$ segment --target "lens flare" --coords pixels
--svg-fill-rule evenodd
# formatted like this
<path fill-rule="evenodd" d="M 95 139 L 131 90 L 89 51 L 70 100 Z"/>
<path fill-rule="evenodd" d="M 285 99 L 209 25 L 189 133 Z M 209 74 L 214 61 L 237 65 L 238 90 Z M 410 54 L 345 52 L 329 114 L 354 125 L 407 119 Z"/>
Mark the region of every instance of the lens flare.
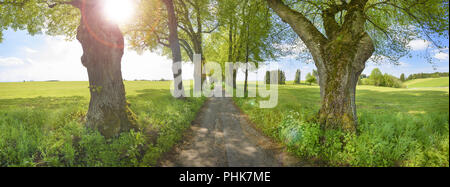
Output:
<path fill-rule="evenodd" d="M 107 20 L 113 22 L 117 24 L 123 24 L 128 22 L 133 16 L 134 11 L 135 7 L 133 0 L 103 0 L 104 2 L 104 14 Z"/>

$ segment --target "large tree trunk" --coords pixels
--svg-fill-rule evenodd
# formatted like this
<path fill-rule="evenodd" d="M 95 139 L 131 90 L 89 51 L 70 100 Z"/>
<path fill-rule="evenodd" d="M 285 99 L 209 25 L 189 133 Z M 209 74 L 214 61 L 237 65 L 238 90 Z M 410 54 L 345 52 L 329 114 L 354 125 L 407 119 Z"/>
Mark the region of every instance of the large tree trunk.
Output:
<path fill-rule="evenodd" d="M 356 89 L 358 79 L 365 67 L 365 63 L 372 54 L 374 49 L 373 46 L 372 41 L 368 35 L 364 33 L 360 40 L 355 40 L 350 33 L 340 33 L 341 39 L 330 42 L 324 46 L 324 50 L 321 58 L 323 61 L 322 66 L 318 65 L 319 81 L 321 91 L 322 105 L 319 114 L 319 121 L 324 125 L 326 129 L 342 129 L 346 131 L 356 131 L 358 119 L 357 116 L 355 99 Z"/>
<path fill-rule="evenodd" d="M 173 0 L 163 0 L 166 6 L 168 15 L 169 29 L 169 37 L 170 47 L 172 51 L 173 61 L 173 65 L 172 70 L 173 68 L 174 84 L 174 95 L 178 98 L 183 98 L 184 96 L 184 90 L 182 76 L 182 58 L 179 40 L 177 27 L 178 27 L 177 19 L 175 13 L 174 7 Z"/>
<path fill-rule="evenodd" d="M 358 78 L 364 68 L 364 63 L 357 65 L 359 66 L 354 67 L 354 63 L 352 59 L 347 57 L 353 56 L 351 55 L 343 55 L 344 52 L 335 51 L 324 57 L 326 64 L 328 64 L 326 69 L 321 70 L 322 74 L 319 74 L 320 79 L 325 79 L 319 82 L 322 90 L 323 88 L 322 105 L 319 114 L 319 121 L 328 129 L 337 129 L 342 128 L 343 130 L 352 131 L 356 130 L 357 118 L 355 100 L 355 91 Z M 326 76 L 322 75 L 326 73 Z"/>
<path fill-rule="evenodd" d="M 81 11 L 81 22 L 77 32 L 77 40 L 81 43 L 83 50 L 83 54 L 81 58 L 82 64 L 87 68 L 89 80 L 91 98 L 87 115 L 87 127 L 99 130 L 101 134 L 108 138 L 117 137 L 121 132 L 125 132 L 133 129 L 137 129 L 137 121 L 126 100 L 124 86 L 121 71 L 121 61 L 124 51 L 124 38 L 120 30 L 116 24 L 107 22 L 101 13 L 102 7 L 100 1 L 83 1 L 76 5 Z"/>
<path fill-rule="evenodd" d="M 369 35 L 365 32 L 364 27 L 366 20 L 364 13 L 364 8 L 366 1 L 351 1 L 346 8 L 345 22 L 340 26 L 336 21 L 335 14 L 339 11 L 337 7 L 331 8 L 324 11 L 322 15 L 323 22 L 323 26 L 327 36 L 325 37 L 308 18 L 301 13 L 292 9 L 281 0 L 267 0 L 270 7 L 281 17 L 284 22 L 288 23 L 302 40 L 313 56 L 315 64 L 318 69 L 321 100 L 321 108 L 318 115 L 320 123 L 327 129 L 342 129 L 348 131 L 355 131 L 357 126 L 357 119 L 355 99 L 355 93 L 357 81 L 359 76 L 364 69 L 366 61 L 370 58 L 374 51 L 374 45 Z"/>

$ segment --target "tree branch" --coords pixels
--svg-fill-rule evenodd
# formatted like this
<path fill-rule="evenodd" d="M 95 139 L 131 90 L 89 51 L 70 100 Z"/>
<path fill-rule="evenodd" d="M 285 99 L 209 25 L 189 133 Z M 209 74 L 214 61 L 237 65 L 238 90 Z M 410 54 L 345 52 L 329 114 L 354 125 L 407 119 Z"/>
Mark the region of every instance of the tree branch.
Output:
<path fill-rule="evenodd" d="M 288 23 L 299 36 L 311 52 L 313 56 L 319 57 L 321 52 L 321 46 L 325 46 L 327 39 L 308 19 L 301 13 L 292 9 L 288 5 L 284 4 L 282 0 L 267 0 L 270 7 L 281 17 L 284 22 Z"/>
<path fill-rule="evenodd" d="M 210 34 L 211 33 L 215 31 L 220 25 L 218 23 L 215 27 L 208 31 L 202 31 L 202 33 Z"/>
<path fill-rule="evenodd" d="M 187 41 L 183 39 L 180 39 L 181 44 L 180 42 L 180 44 L 186 52 L 188 55 L 191 61 L 193 61 L 193 51 L 191 47 Z"/>

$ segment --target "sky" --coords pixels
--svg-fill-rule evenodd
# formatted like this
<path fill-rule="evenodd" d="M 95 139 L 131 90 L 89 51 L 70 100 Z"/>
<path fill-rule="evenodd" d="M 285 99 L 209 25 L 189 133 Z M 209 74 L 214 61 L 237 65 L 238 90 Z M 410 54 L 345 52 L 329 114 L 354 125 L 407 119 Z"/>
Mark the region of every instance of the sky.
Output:
<path fill-rule="evenodd" d="M 78 41 L 68 41 L 63 37 L 56 37 L 44 35 L 29 36 L 25 31 L 20 31 L 6 30 L 4 33 L 4 39 L 0 46 L 0 82 L 40 81 L 54 80 L 65 81 L 84 81 L 88 80 L 87 71 L 81 63 L 80 58 L 82 54 L 82 48 Z M 385 64 L 377 65 L 371 62 L 367 63 L 366 68 L 363 73 L 369 75 L 374 68 L 379 68 L 383 73 L 387 73 L 399 77 L 402 72 L 407 76 L 410 74 L 424 72 L 428 73 L 435 72 L 449 72 L 449 58 L 448 41 L 442 42 L 447 44 L 447 48 L 442 51 L 433 50 L 431 42 L 422 39 L 414 40 L 410 43 L 412 58 L 406 57 L 400 59 L 399 65 Z M 122 70 L 123 78 L 127 80 L 158 80 L 163 79 L 172 80 L 171 60 L 158 54 L 147 51 L 141 54 L 126 48 L 122 61 Z M 296 69 L 301 69 L 303 81 L 308 72 L 312 72 L 315 68 L 313 64 L 309 64 L 303 63 L 298 60 L 286 57 L 279 60 L 279 68 L 285 71 L 287 80 L 294 80 Z M 192 63 L 183 63 L 183 79 L 193 79 L 193 67 Z M 264 73 L 252 74 L 250 80 L 263 79 Z M 430 64 L 423 56 L 427 53 L 433 58 L 434 64 Z M 239 81 L 244 79 L 242 71 L 238 76 Z"/>

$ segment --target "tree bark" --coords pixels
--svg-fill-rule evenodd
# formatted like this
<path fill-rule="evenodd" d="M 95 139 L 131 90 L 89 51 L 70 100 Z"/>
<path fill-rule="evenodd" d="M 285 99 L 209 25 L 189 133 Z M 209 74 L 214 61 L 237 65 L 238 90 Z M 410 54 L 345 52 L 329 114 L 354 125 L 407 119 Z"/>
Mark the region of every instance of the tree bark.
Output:
<path fill-rule="evenodd" d="M 236 89 L 237 87 L 237 70 L 235 70 L 237 69 L 233 70 L 233 88 Z"/>
<path fill-rule="evenodd" d="M 184 0 L 175 1 L 179 3 L 181 9 L 179 13 L 184 18 L 179 22 L 184 25 L 180 27 L 188 36 L 192 44 L 193 49 L 189 49 L 190 45 L 185 41 L 183 41 L 184 45 L 183 44 L 184 48 L 190 56 L 189 56 L 192 61 L 193 59 L 193 54 L 201 54 L 201 84 L 206 80 L 207 74 L 203 72 L 205 63 L 206 63 L 206 59 L 203 53 L 203 43 L 202 45 L 203 37 L 203 29 L 201 13 L 201 8 L 198 3 L 199 2 L 193 1 L 194 2 L 189 2 L 193 7 L 196 14 L 197 29 L 194 29 L 193 25 L 191 21 L 191 15 L 189 15 L 189 9 L 186 4 Z M 201 89 L 203 89 L 202 85 Z"/>
<path fill-rule="evenodd" d="M 246 62 L 245 76 L 244 89 L 244 97 L 247 98 L 248 96 L 248 62 Z"/>
<path fill-rule="evenodd" d="M 230 64 L 233 60 L 233 25 L 234 27 L 233 17 L 235 15 L 232 15 L 231 17 L 230 15 L 229 30 L 229 38 L 228 45 L 229 43 L 228 50 L 228 61 Z M 234 90 L 236 88 L 235 83 L 235 72 L 233 69 L 233 86 Z"/>
<path fill-rule="evenodd" d="M 357 121 L 358 121 L 355 101 L 356 87 L 359 77 L 364 69 L 366 61 L 370 58 L 374 50 L 373 43 L 369 36 L 366 33 L 359 41 L 355 41 L 351 34 L 342 34 L 343 38 L 339 40 L 330 43 L 325 47 L 325 51 L 323 57 L 326 69 L 320 69 L 319 74 L 320 82 L 320 86 L 323 91 L 322 96 L 322 106 L 319 113 L 319 121 L 328 129 L 338 129 L 340 128 L 347 131 L 355 131 L 357 127 Z"/>
<path fill-rule="evenodd" d="M 86 124 L 89 128 L 96 129 L 107 138 L 117 137 L 122 132 L 126 132 L 132 129 L 138 129 L 135 115 L 130 109 L 126 99 L 121 70 L 121 61 L 124 51 L 124 38 L 118 26 L 107 21 L 101 13 L 101 5 L 100 1 L 89 1 L 81 0 L 73 5 L 81 10 L 81 22 L 77 31 L 77 40 L 81 43 L 83 50 L 83 54 L 81 58 L 82 64 L 86 67 L 88 72 L 90 93 L 91 95 Z"/>
<path fill-rule="evenodd" d="M 178 34 L 178 29 L 177 31 L 178 26 L 177 19 L 175 13 L 174 7 L 173 0 L 163 0 L 166 6 L 168 15 L 169 29 L 169 37 L 170 47 L 172 51 L 173 61 L 173 65 L 172 70 L 173 68 L 174 84 L 174 88 L 175 96 L 178 98 L 184 98 L 184 89 L 182 79 L 182 71 L 181 67 L 182 59 L 181 51 Z"/>
<path fill-rule="evenodd" d="M 249 25 L 247 22 L 246 29 L 246 39 L 247 37 L 246 44 L 246 50 L 245 65 L 246 65 L 245 70 L 245 74 L 244 91 L 244 97 L 247 98 L 248 94 L 248 65 L 250 52 L 249 50 L 250 36 L 249 29 Z"/>
<path fill-rule="evenodd" d="M 374 47 L 373 42 L 368 34 L 364 30 L 365 19 L 363 11 L 366 0 L 351 1 L 346 8 L 347 12 L 344 24 L 341 26 L 336 23 L 334 17 L 334 10 L 326 10 L 322 16 L 324 21 L 324 27 L 328 37 L 326 37 L 302 14 L 290 8 L 280 0 L 267 0 L 270 7 L 282 18 L 284 22 L 288 23 L 302 40 L 312 54 L 315 64 L 318 70 L 321 100 L 321 108 L 318 115 L 318 119 L 325 129 L 341 129 L 347 131 L 355 131 L 357 128 L 357 117 L 355 99 L 355 94 L 358 78 L 365 67 L 366 61 L 370 58 L 374 51 Z"/>
<path fill-rule="evenodd" d="M 321 89 L 323 89 L 322 104 L 319 114 L 319 121 L 324 125 L 326 129 L 336 129 L 341 128 L 348 131 L 356 131 L 357 119 L 355 101 L 355 92 L 357 79 L 364 68 L 364 63 L 354 66 L 355 64 L 352 57 L 355 52 L 347 46 L 343 46 L 343 44 L 330 45 L 328 51 L 330 52 L 323 57 L 326 64 L 325 69 L 321 69 L 319 76 L 319 80 L 324 79 L 323 81 L 319 81 Z"/>

